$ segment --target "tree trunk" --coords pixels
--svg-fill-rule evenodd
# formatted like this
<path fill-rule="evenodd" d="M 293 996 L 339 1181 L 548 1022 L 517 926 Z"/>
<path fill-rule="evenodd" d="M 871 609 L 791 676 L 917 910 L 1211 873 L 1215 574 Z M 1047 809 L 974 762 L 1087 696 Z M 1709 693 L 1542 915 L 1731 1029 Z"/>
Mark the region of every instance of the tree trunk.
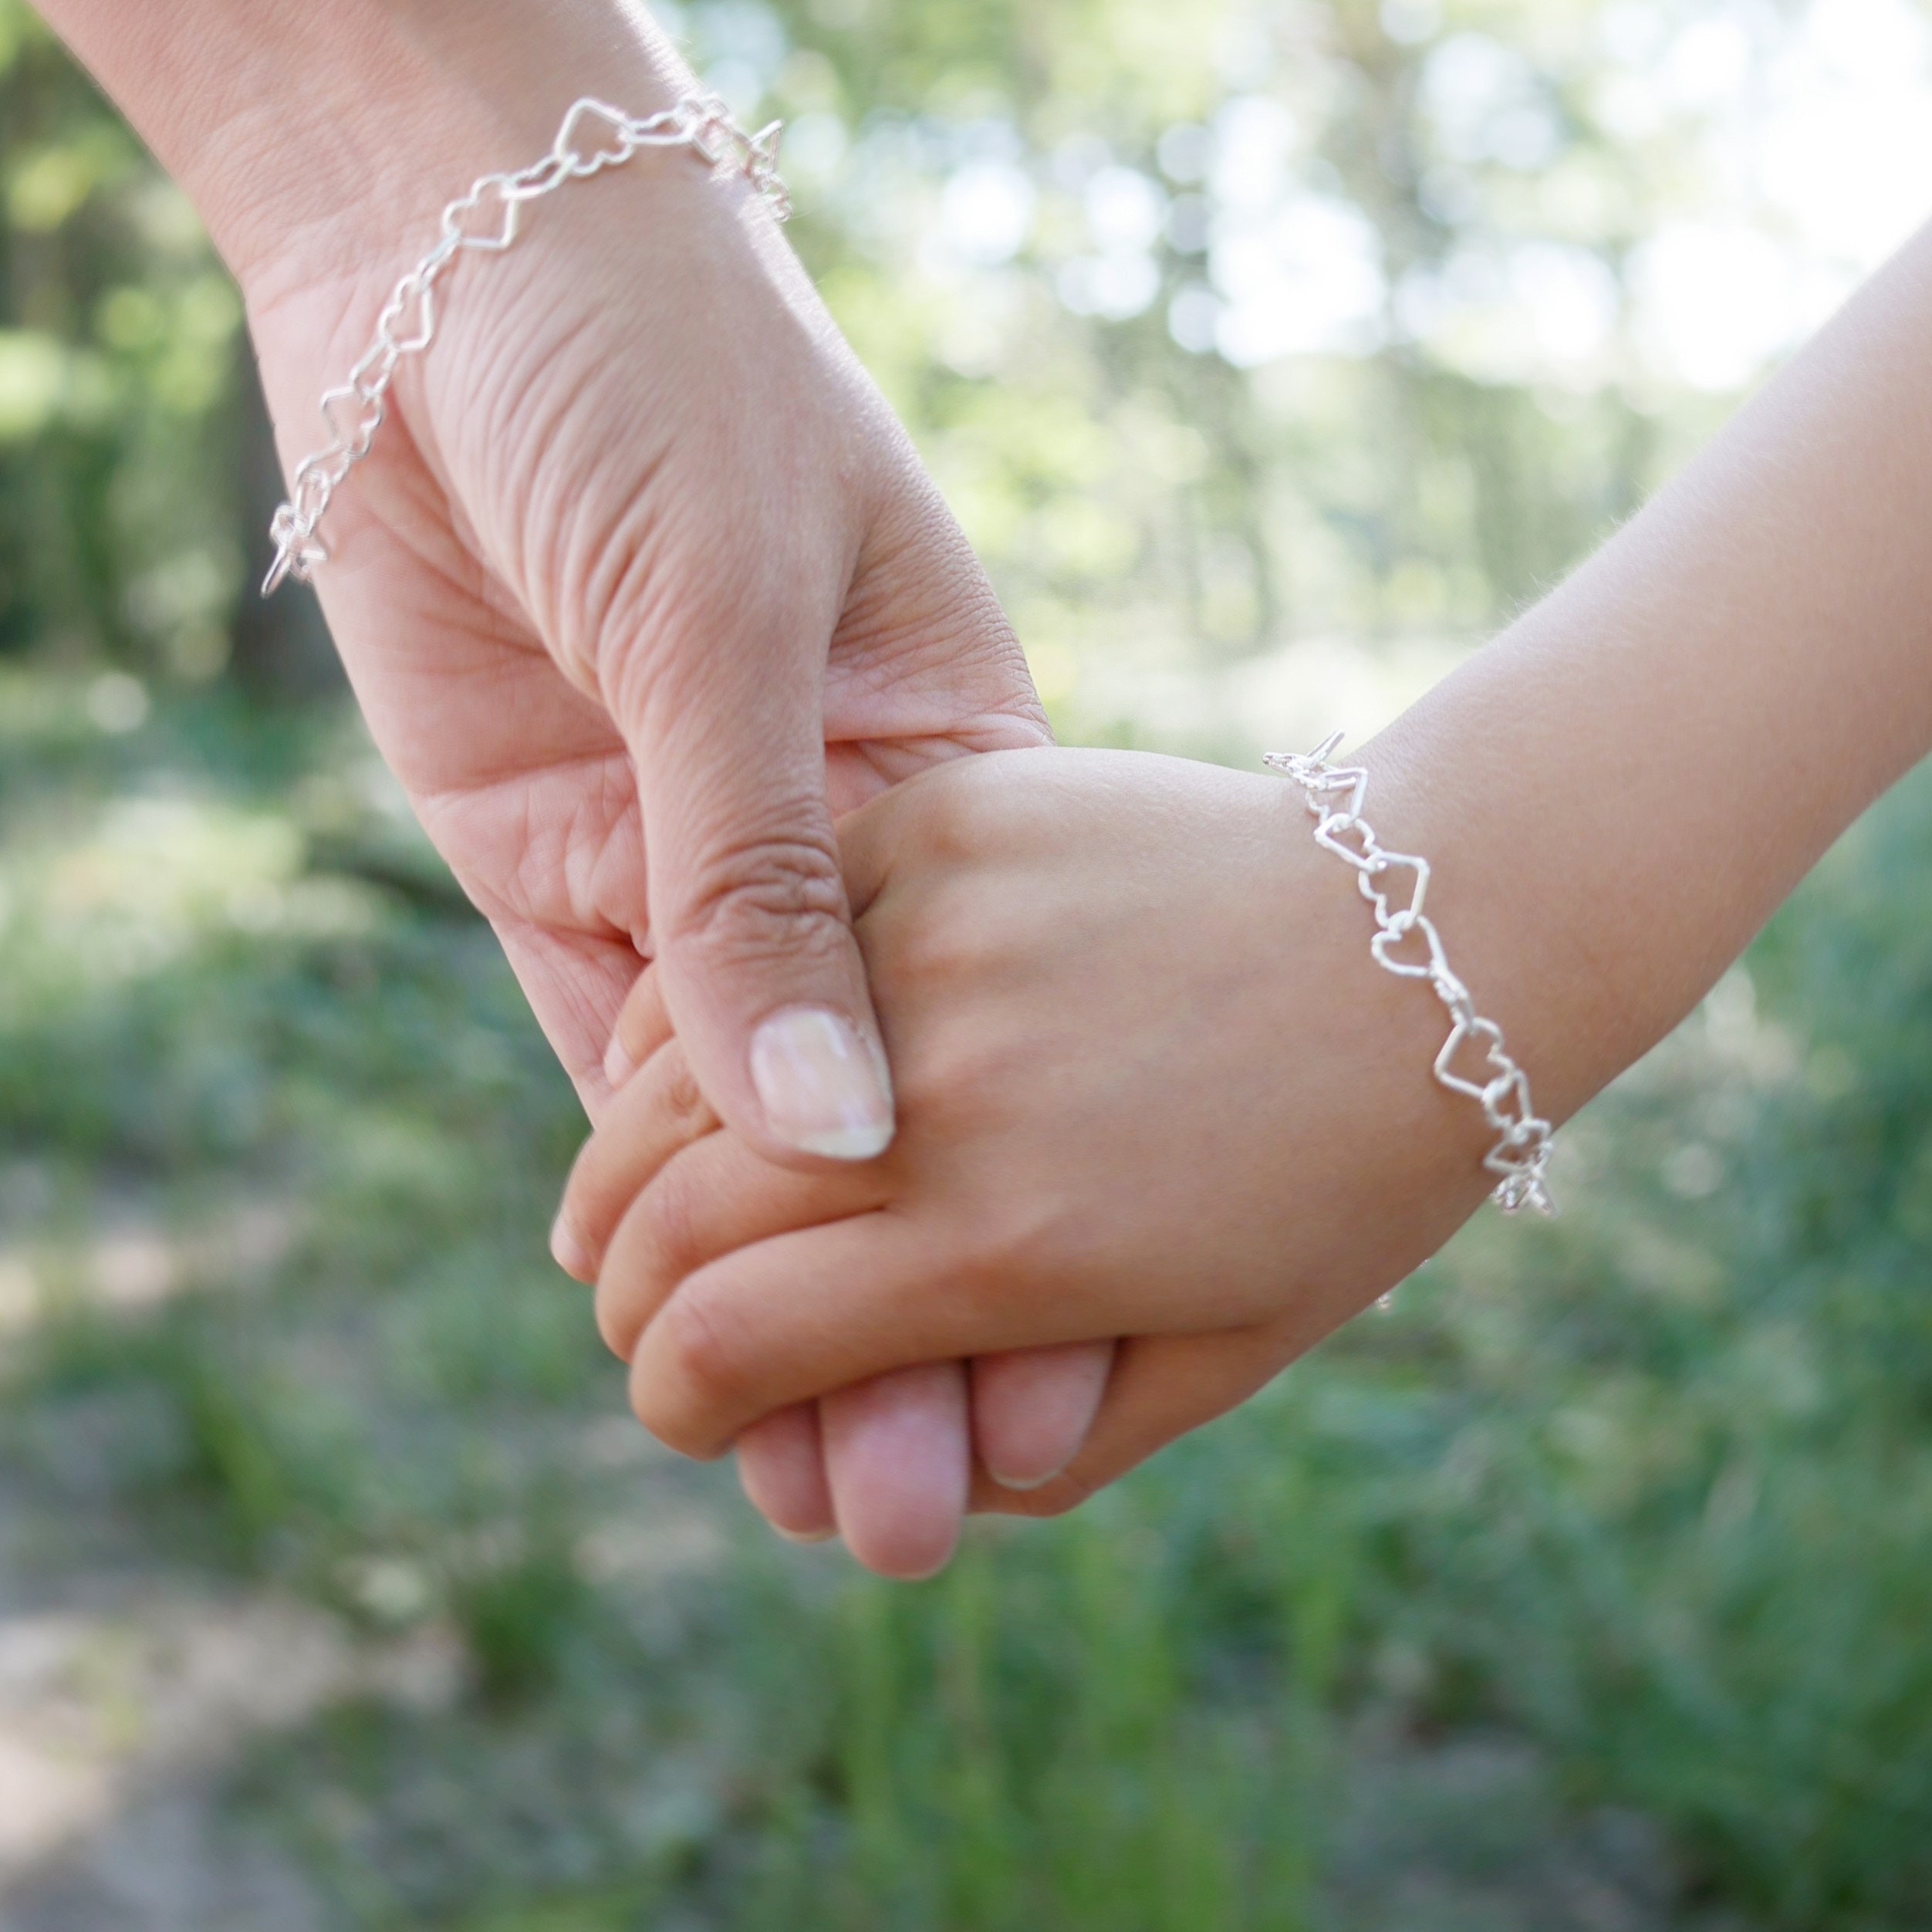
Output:
<path fill-rule="evenodd" d="M 259 588 L 274 554 L 267 533 L 273 515 L 287 491 L 252 350 L 245 335 L 239 339 L 234 405 L 235 447 L 241 480 L 243 552 L 247 564 L 233 620 L 231 674 L 240 688 L 258 701 L 276 704 L 304 703 L 333 696 L 346 689 L 346 680 L 313 590 L 294 583 L 285 583 L 273 598 L 264 600 Z"/>

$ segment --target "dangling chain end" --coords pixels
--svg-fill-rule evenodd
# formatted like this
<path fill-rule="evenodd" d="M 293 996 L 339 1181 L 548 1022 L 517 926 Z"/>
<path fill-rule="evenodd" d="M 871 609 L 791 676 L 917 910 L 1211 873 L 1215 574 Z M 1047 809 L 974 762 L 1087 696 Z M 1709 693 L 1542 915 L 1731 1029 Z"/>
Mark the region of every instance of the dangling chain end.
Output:
<path fill-rule="evenodd" d="M 302 583 L 312 583 L 316 569 L 328 560 L 328 551 L 315 535 L 312 525 L 304 525 L 292 503 L 285 503 L 276 512 L 269 532 L 277 552 L 262 586 L 261 594 L 265 600 L 273 596 L 284 583 L 291 578 Z"/>

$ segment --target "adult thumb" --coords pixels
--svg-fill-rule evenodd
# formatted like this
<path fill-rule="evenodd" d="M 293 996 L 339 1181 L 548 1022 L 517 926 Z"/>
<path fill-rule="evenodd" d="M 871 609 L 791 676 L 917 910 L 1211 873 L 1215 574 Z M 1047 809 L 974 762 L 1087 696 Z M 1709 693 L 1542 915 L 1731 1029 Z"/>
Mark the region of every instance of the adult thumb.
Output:
<path fill-rule="evenodd" d="M 814 666 L 785 665 L 777 653 L 746 651 L 744 640 L 711 639 L 694 677 L 665 678 L 650 701 L 620 718 L 636 766 L 647 838 L 651 930 L 667 1007 L 697 1083 L 722 1120 L 769 1158 L 792 1165 L 815 1159 L 866 1160 L 884 1151 L 895 1130 L 890 1078 L 856 940 L 826 789 L 821 673 Z"/>

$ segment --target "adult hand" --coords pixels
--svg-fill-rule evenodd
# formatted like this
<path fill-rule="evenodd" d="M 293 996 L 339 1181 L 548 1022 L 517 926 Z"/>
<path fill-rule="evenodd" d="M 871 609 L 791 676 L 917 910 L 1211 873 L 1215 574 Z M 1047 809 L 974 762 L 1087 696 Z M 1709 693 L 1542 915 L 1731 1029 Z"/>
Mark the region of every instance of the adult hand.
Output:
<path fill-rule="evenodd" d="M 373 735 L 434 840 L 496 930 L 539 1019 L 595 1117 L 610 1095 L 604 1059 L 616 1014 L 643 959 L 654 958 L 704 1101 L 769 1160 L 811 1169 L 876 1155 L 894 1130 L 890 1087 L 847 910 L 831 818 L 934 762 L 1048 736 L 1016 643 L 956 525 L 749 187 L 676 152 L 653 152 L 525 210 L 525 233 L 505 255 L 464 258 L 442 285 L 433 351 L 404 363 L 374 454 L 338 495 L 324 530 L 323 606 Z M 394 279 L 434 232 L 434 211 L 472 177 L 541 155 L 571 100 L 593 89 L 643 114 L 691 90 L 691 76 L 618 0 L 425 0 L 407 8 L 362 0 L 332 7 L 197 0 L 162 17 L 103 0 L 49 0 L 46 9 L 190 190 L 242 284 L 269 400 L 290 466 L 318 439 L 316 398 L 358 359 Z M 959 1370 L 867 1397 L 880 1428 L 833 1427 L 854 1514 L 876 1522 L 887 1566 L 917 1569 L 955 1525 L 968 1469 Z M 807 1430 L 775 1423 L 752 1486 L 787 1528 L 819 1532 L 833 1513 Z"/>

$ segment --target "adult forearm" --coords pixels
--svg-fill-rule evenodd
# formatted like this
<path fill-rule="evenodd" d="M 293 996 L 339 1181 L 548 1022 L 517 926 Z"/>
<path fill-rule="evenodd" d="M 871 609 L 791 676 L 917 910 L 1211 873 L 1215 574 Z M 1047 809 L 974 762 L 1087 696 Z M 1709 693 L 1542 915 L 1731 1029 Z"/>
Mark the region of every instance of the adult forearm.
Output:
<path fill-rule="evenodd" d="M 246 286 L 277 265 L 299 258 L 299 272 L 326 273 L 358 265 L 372 245 L 393 252 L 395 228 L 491 168 L 518 165 L 547 144 L 568 102 L 586 91 L 606 93 L 638 113 L 667 104 L 689 83 L 686 70 L 641 7 L 621 0 L 178 0 L 131 6 L 127 0 L 35 0 L 40 10 L 196 202 L 222 252 Z"/>
<path fill-rule="evenodd" d="M 1385 833 L 1441 853 L 1439 905 L 1459 964 L 1537 1074 L 1539 1103 L 1569 1111 L 1675 1023 L 1850 820 L 1932 745 L 1932 230 L 1910 245 L 1667 489 L 1568 583 L 1416 708 L 1373 748 L 1393 800 Z"/>

